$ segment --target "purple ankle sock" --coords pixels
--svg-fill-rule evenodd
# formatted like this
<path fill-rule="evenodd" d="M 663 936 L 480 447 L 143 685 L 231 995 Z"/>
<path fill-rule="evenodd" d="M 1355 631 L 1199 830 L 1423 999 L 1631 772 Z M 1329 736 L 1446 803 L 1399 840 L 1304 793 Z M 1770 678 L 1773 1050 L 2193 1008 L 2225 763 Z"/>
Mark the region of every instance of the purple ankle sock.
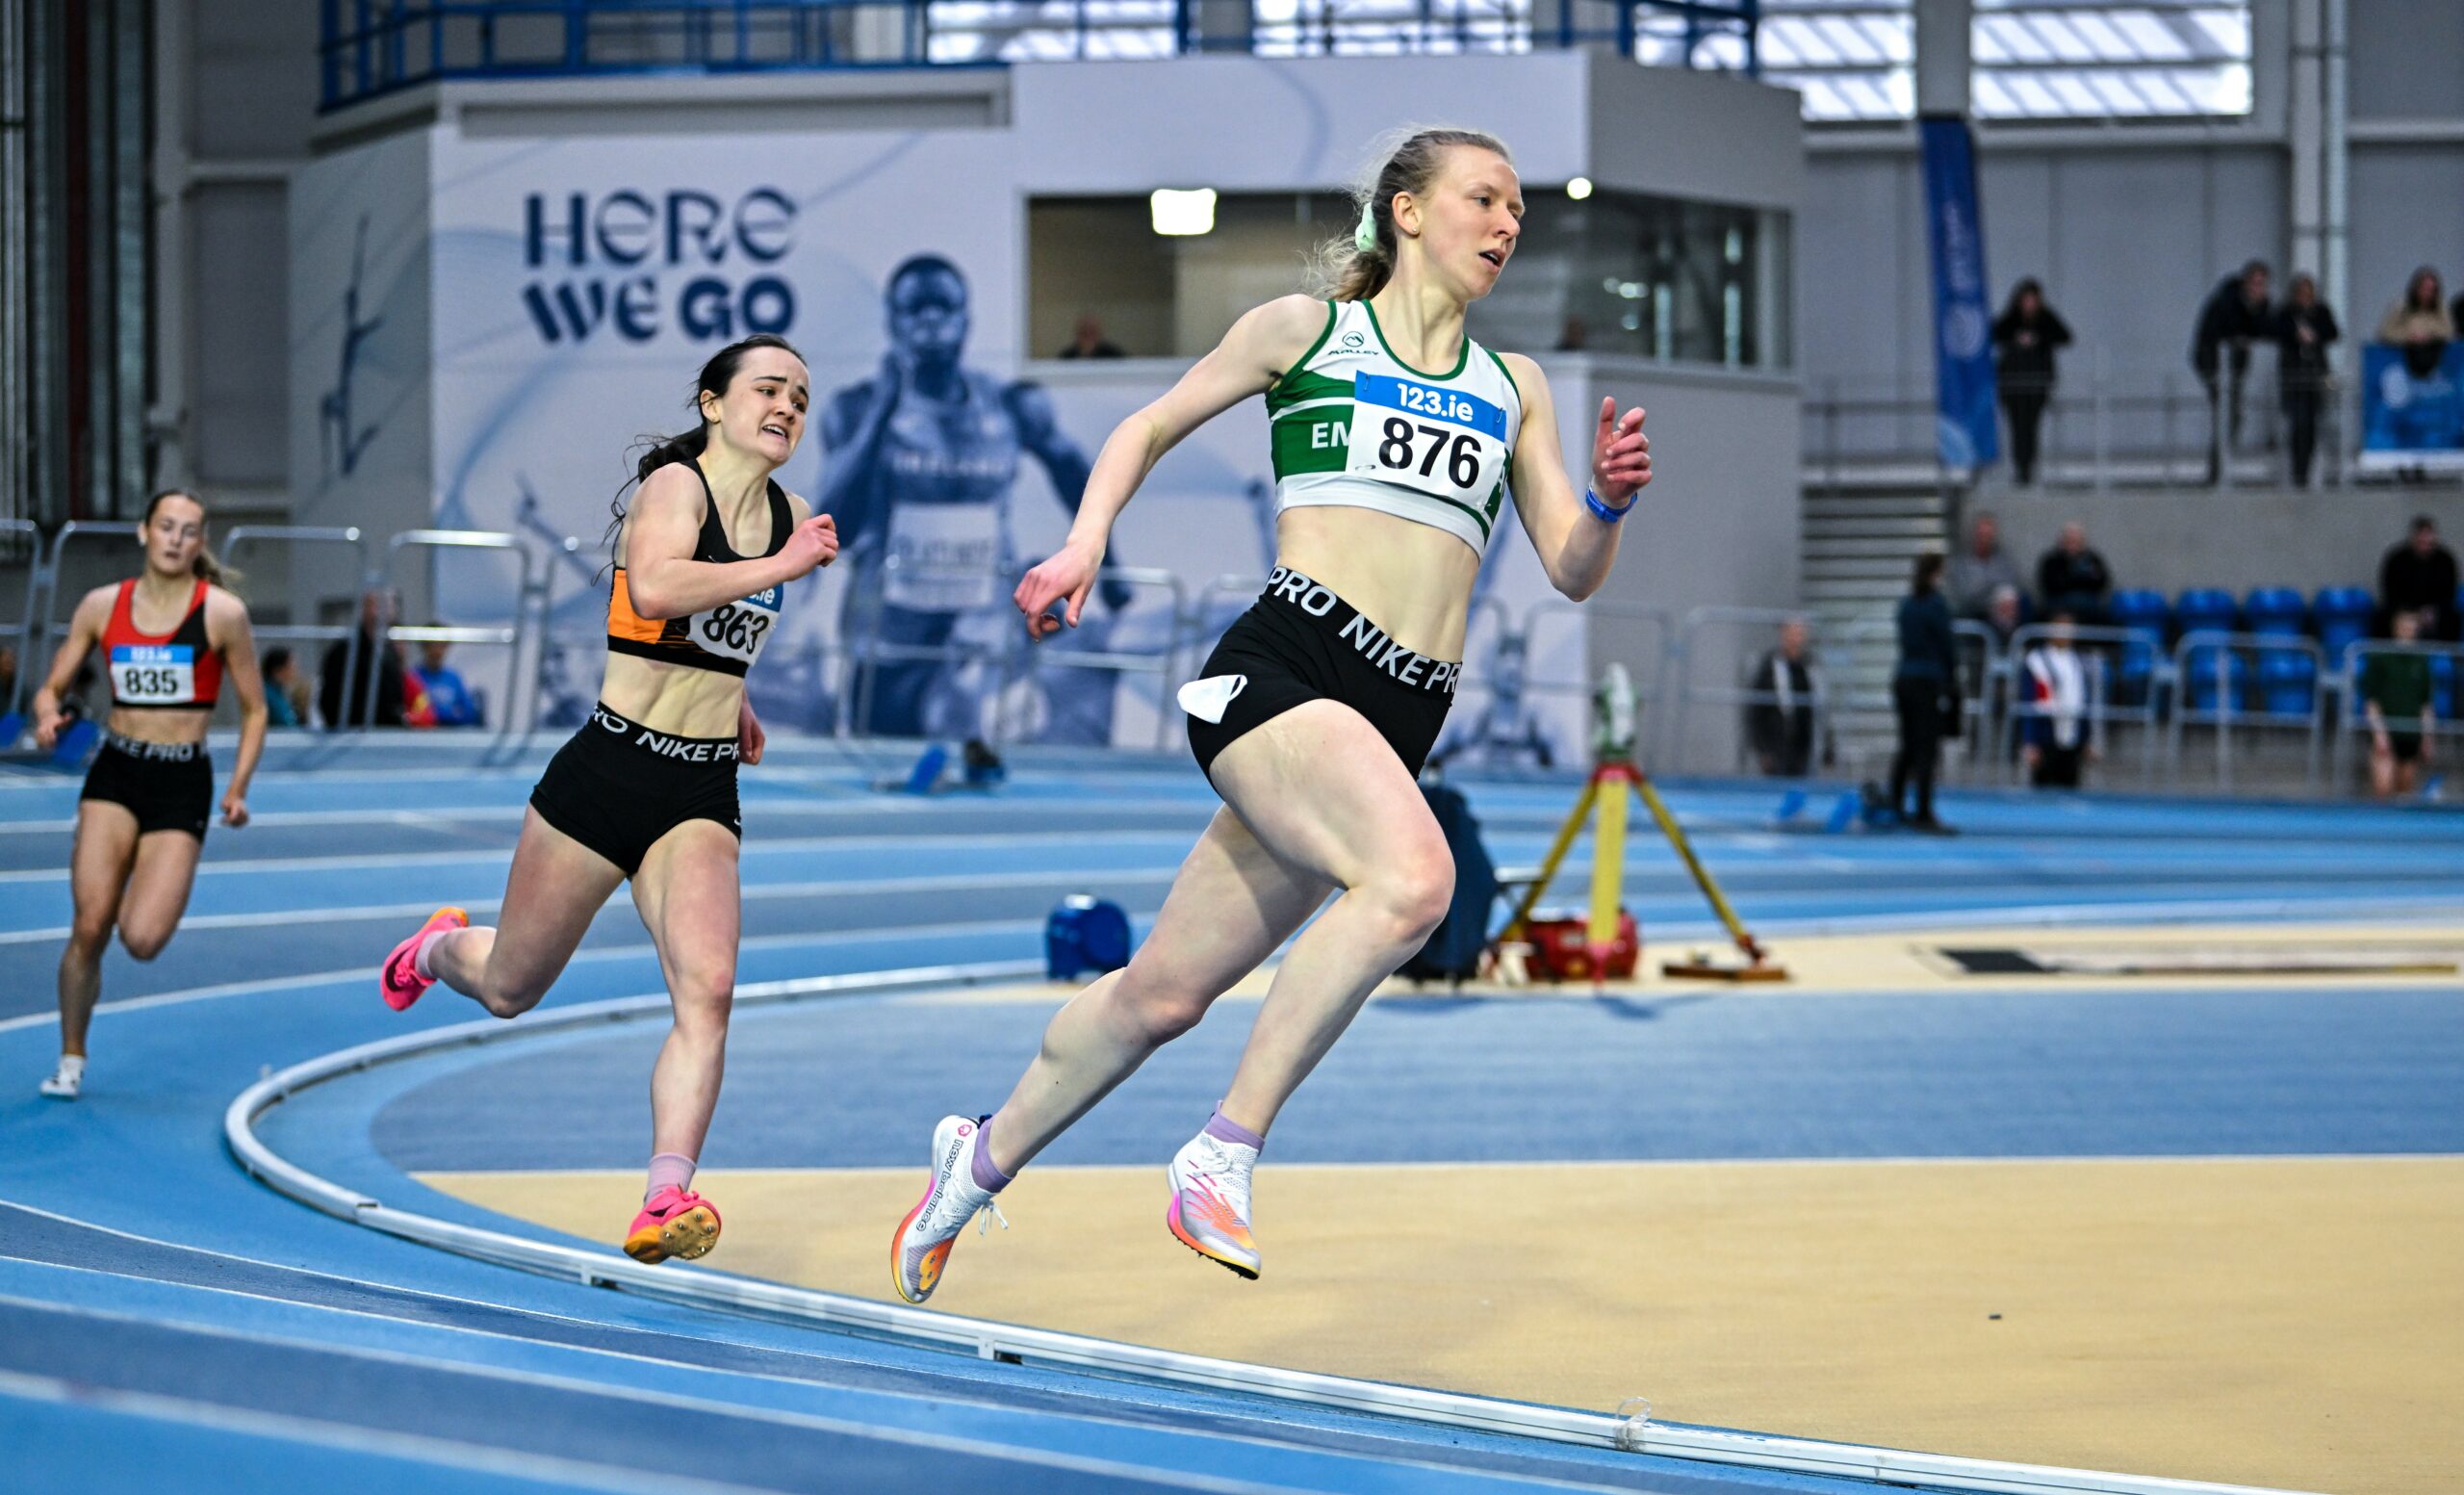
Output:
<path fill-rule="evenodd" d="M 697 1167 L 695 1160 L 679 1153 L 655 1153 L 649 1162 L 647 1184 L 644 1195 L 645 1200 L 671 1184 L 681 1190 L 688 1191 Z"/>
<path fill-rule="evenodd" d="M 1265 1138 L 1261 1135 L 1253 1132 L 1225 1117 L 1219 1105 L 1202 1130 L 1202 1134 L 1262 1150 Z"/>
<path fill-rule="evenodd" d="M 971 1178 L 977 1188 L 997 1195 L 1013 1181 L 1011 1176 L 1001 1173 L 989 1156 L 988 1135 L 989 1116 L 979 1121 L 975 1146 L 970 1156 Z"/>

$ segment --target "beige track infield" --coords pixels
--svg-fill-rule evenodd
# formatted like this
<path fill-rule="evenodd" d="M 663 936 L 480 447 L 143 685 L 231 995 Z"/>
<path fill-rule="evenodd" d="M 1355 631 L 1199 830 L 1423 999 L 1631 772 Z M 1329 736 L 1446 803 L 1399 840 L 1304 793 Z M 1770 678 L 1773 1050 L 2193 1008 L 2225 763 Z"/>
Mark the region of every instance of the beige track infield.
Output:
<path fill-rule="evenodd" d="M 1643 1395 L 1661 1418 L 1980 1456 L 2363 1495 L 2450 1495 L 2464 1479 L 2464 1156 L 1270 1167 L 1258 1173 L 1256 1206 L 1267 1274 L 1248 1284 L 1186 1250 L 1165 1231 L 1162 1169 L 1033 1169 L 1003 1199 L 1015 1229 L 962 1237 L 933 1308 L 1234 1358 L 1603 1409 Z M 726 1213 L 726 1235 L 707 1264 L 739 1274 L 888 1300 L 887 1239 L 923 1182 L 917 1170 L 705 1173 L 698 1183 Z M 589 1239 L 615 1242 L 637 1205 L 639 1173 L 423 1173 L 423 1181 L 476 1204 Z"/>

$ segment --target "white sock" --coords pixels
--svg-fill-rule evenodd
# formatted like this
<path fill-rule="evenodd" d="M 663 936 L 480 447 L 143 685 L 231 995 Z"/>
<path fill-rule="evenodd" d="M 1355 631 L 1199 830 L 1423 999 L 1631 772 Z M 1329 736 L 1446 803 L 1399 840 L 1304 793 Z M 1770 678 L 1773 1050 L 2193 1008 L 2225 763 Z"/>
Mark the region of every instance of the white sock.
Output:
<path fill-rule="evenodd" d="M 86 1056 L 63 1054 L 59 1059 L 56 1071 L 57 1075 L 72 1080 L 81 1080 L 86 1065 Z"/>

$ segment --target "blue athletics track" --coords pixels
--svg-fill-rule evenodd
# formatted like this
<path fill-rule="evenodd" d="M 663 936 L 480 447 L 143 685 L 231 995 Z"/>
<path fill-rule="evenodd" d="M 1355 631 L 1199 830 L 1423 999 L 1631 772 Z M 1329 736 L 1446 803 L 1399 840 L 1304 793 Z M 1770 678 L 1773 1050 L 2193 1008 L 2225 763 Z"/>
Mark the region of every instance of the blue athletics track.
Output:
<path fill-rule="evenodd" d="M 660 976 L 637 919 L 620 897 L 539 1013 L 501 1024 L 442 989 L 403 1017 L 377 1002 L 375 961 L 440 902 L 490 916 L 544 744 L 508 767 L 443 738 L 278 745 L 253 791 L 254 826 L 213 831 L 182 932 L 150 965 L 112 954 L 84 1099 L 43 1100 L 76 780 L 35 767 L 0 770 L 0 1440 L 27 1488 L 458 1490 L 1132 1489 L 1854 1491 L 1872 1483 L 1989 1489 L 2451 1491 L 2464 1449 L 2464 815 L 2370 808 L 1953 794 L 1957 839 L 1797 829 L 1773 788 L 1706 782 L 1666 786 L 1698 849 L 1794 978 L 1784 985 L 1387 990 L 1279 1120 L 1255 1199 L 1267 1272 L 1246 1284 L 1186 1252 L 1163 1230 L 1163 1164 L 1220 1094 L 1264 987 L 1244 988 L 1106 1101 L 1003 1197 L 1009 1227 L 964 1235 L 929 1310 L 889 1303 L 886 1241 L 918 1188 L 931 1123 L 998 1103 L 1065 991 L 1039 978 L 1042 916 L 1066 892 L 1116 897 L 1143 928 L 1214 801 L 1186 760 L 1023 755 L 998 791 L 916 797 L 874 788 L 899 762 L 789 740 L 744 777 L 746 918 L 730 1076 L 701 1175 L 728 1228 L 704 1263 L 637 1268 L 613 1249 L 637 1200 Z M 1679 863 L 1640 816 L 1624 866 L 1651 966 L 1719 942 Z M 1500 863 L 1535 863 L 1578 787 L 1564 777 L 1466 783 Z M 1579 904 L 1591 848 L 1582 841 L 1551 901 Z"/>

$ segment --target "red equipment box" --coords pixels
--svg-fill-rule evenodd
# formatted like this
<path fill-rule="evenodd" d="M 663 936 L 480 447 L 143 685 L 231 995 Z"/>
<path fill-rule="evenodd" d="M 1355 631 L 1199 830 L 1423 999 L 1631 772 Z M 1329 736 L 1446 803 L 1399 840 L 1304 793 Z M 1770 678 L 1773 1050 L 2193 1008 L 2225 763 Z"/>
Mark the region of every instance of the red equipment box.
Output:
<path fill-rule="evenodd" d="M 1614 939 L 1607 948 L 1602 970 L 1595 972 L 1587 939 L 1587 916 L 1535 917 L 1528 925 L 1525 937 L 1533 948 L 1527 967 L 1533 979 L 1561 982 L 1630 979 L 1636 972 L 1640 952 L 1639 926 L 1630 912 L 1621 908 Z"/>

